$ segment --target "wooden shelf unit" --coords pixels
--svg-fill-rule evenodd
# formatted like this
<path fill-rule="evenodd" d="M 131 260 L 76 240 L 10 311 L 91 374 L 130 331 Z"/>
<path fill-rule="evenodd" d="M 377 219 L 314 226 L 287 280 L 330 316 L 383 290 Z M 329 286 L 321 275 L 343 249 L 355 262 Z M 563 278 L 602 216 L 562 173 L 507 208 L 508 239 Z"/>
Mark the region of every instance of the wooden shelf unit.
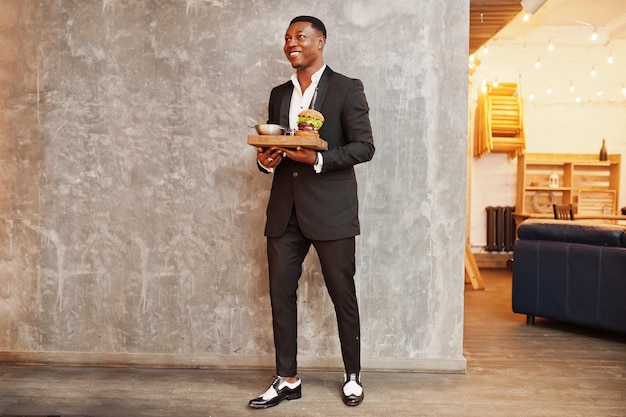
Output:
<path fill-rule="evenodd" d="M 616 214 L 619 198 L 621 154 L 610 154 L 607 161 L 600 161 L 598 154 L 567 154 L 545 153 L 527 153 L 518 157 L 517 176 L 516 211 L 523 214 L 538 213 L 552 213 L 552 203 L 559 204 L 574 204 L 574 213 L 579 213 L 579 195 L 584 194 L 583 212 L 589 214 Z M 551 187 L 549 183 L 550 174 L 556 174 L 559 178 L 558 187 Z"/>

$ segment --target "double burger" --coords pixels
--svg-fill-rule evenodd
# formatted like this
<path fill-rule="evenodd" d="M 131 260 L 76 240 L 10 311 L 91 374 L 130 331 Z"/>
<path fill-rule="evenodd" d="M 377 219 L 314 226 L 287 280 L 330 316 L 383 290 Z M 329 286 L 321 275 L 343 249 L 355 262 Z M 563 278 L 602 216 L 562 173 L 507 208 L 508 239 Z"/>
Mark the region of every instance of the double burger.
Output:
<path fill-rule="evenodd" d="M 311 109 L 305 109 L 298 114 L 298 128 L 295 133 L 296 136 L 319 136 L 319 130 L 322 126 L 324 121 L 324 116 L 318 111 Z"/>

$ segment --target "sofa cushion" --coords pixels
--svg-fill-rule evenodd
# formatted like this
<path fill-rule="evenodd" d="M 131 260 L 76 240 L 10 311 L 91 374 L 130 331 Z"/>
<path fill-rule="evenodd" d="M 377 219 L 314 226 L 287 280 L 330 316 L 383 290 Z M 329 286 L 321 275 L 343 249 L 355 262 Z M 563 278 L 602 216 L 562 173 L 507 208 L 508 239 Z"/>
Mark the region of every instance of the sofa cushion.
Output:
<path fill-rule="evenodd" d="M 626 247 L 626 237 L 625 228 L 619 225 L 591 222 L 544 219 L 528 219 L 520 224 L 518 228 L 518 238 L 528 240 L 538 240 L 555 241 L 612 247 Z"/>

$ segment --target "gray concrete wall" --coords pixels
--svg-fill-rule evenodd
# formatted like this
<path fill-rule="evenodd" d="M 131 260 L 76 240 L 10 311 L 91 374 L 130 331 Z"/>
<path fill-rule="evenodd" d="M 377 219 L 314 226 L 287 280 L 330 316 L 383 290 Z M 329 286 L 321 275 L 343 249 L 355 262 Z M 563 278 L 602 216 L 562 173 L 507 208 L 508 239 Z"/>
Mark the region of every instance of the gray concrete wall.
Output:
<path fill-rule="evenodd" d="M 468 1 L 457 0 L 323 1 L 294 3 L 290 1 L 112 0 L 1 0 L 0 30 L 0 361 L 37 363 L 122 364 L 170 366 L 274 367 L 263 228 L 265 207 L 271 180 L 255 168 L 255 149 L 245 143 L 251 125 L 265 120 L 270 87 L 287 80 L 292 71 L 282 52 L 283 34 L 292 16 L 315 12 L 329 27 L 325 61 L 336 71 L 364 80 L 377 149 L 374 160 L 357 168 L 363 234 L 357 239 L 357 285 L 361 304 L 364 368 L 463 372 L 463 269 L 466 175 Z M 299 293 L 301 367 L 322 368 L 341 366 L 333 311 L 314 252 L 306 262 Z"/>

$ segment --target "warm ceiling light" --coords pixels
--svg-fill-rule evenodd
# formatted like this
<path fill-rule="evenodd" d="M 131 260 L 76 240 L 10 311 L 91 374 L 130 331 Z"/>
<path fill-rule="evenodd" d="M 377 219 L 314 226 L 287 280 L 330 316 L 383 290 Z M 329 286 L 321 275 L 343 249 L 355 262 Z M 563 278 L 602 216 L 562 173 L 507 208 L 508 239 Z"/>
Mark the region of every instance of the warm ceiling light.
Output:
<path fill-rule="evenodd" d="M 533 14 L 537 12 L 546 2 L 548 0 L 521 0 L 520 4 L 528 13 Z"/>
<path fill-rule="evenodd" d="M 538 69 L 541 67 L 541 60 L 538 58 L 535 64 L 535 68 Z"/>
<path fill-rule="evenodd" d="M 489 50 L 487 46 L 483 47 L 482 53 L 485 55 L 487 55 L 489 52 Z"/>
<path fill-rule="evenodd" d="M 612 54 L 613 53 L 609 53 L 609 55 L 607 59 L 607 63 L 610 64 L 612 64 L 614 61 Z"/>
<path fill-rule="evenodd" d="M 597 30 L 595 27 L 591 35 L 591 41 L 596 41 L 598 39 L 598 35 Z"/>
<path fill-rule="evenodd" d="M 551 40 L 550 40 L 548 44 L 548 51 L 550 51 L 550 52 L 554 50 L 554 46 Z"/>
<path fill-rule="evenodd" d="M 594 77 L 598 74 L 597 73 L 595 67 L 596 66 L 593 66 L 591 72 L 591 76 Z"/>
<path fill-rule="evenodd" d="M 530 17 L 530 14 L 529 13 L 525 13 L 523 17 L 523 21 L 525 22 L 529 21 Z"/>
<path fill-rule="evenodd" d="M 573 93 L 575 90 L 575 88 L 573 82 L 570 83 L 569 91 Z"/>

